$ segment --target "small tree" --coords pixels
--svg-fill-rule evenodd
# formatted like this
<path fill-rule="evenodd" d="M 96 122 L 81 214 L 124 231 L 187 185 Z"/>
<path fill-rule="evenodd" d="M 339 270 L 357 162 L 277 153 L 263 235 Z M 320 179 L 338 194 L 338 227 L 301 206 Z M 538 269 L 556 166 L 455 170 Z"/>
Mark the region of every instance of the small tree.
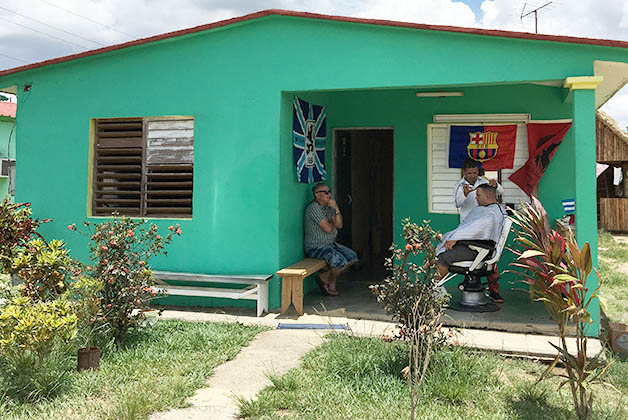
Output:
<path fill-rule="evenodd" d="M 421 389 L 433 352 L 439 349 L 445 342 L 446 338 L 440 321 L 449 297 L 439 297 L 435 289 L 437 272 L 436 265 L 436 244 L 442 235 L 432 229 L 427 220 L 420 226 L 411 222 L 407 217 L 402 221 L 404 245 L 400 249 L 394 245 L 390 248 L 392 256 L 386 259 L 385 265 L 392 273 L 380 284 L 371 286 L 371 289 L 385 309 L 399 324 L 401 338 L 407 339 L 409 344 L 409 365 L 402 372 L 408 383 L 411 402 L 411 419 L 415 419 L 415 411 L 420 398 Z M 418 265 L 411 260 L 423 256 L 423 263 Z"/>
<path fill-rule="evenodd" d="M 553 362 L 538 380 L 548 378 L 559 361 L 566 369 L 566 374 L 557 375 L 565 379 L 559 387 L 569 384 L 576 414 L 581 419 L 590 419 L 592 414 L 593 388 L 589 385 L 598 382 L 609 366 L 601 358 L 603 350 L 592 358 L 587 359 L 587 332 L 593 322 L 588 307 L 597 296 L 602 280 L 598 272 L 593 268 L 590 247 L 587 242 L 580 250 L 573 236 L 564 237 L 559 233 L 550 229 L 543 215 L 545 211 L 537 200 L 534 205 L 525 204 L 522 210 L 513 212 L 513 222 L 520 228 L 515 239 L 520 248 L 512 250 L 518 258 L 512 266 L 523 268 L 526 272 L 514 271 L 529 285 L 531 298 L 542 301 L 551 317 L 556 321 L 559 331 L 559 346 L 551 345 L 559 351 Z M 566 333 L 569 322 L 576 325 L 576 351 L 574 355 L 567 347 Z M 591 293 L 586 282 L 593 269 L 599 280 L 598 286 Z"/>
<path fill-rule="evenodd" d="M 165 246 L 171 242 L 173 233 L 180 236 L 181 232 L 179 225 L 169 227 L 170 232 L 164 237 L 158 234 L 158 227 L 154 224 L 149 224 L 143 219 L 135 220 L 114 213 L 112 220 L 94 224 L 84 222 L 89 238 L 90 258 L 93 264 L 86 269 L 90 276 L 101 281 L 103 286 L 100 299 L 104 321 L 108 324 L 116 344 L 120 344 L 129 329 L 139 326 L 144 317 L 142 310 L 149 308 L 150 301 L 159 294 L 153 289 L 154 281 L 151 271 L 148 267 L 148 259 L 159 254 L 168 255 Z M 76 230 L 76 224 L 67 226 L 71 230 Z"/>

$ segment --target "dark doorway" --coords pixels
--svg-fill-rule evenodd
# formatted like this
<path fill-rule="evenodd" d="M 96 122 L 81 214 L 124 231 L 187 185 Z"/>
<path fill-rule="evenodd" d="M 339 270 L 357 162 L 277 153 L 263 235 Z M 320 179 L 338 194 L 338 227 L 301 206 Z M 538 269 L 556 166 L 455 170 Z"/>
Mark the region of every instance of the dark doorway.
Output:
<path fill-rule="evenodd" d="M 344 227 L 339 233 L 338 242 L 348 245 L 358 253 L 360 260 L 360 268 L 368 270 L 373 273 L 383 273 L 384 258 L 388 255 L 388 250 L 393 241 L 393 129 L 344 129 L 335 131 L 335 182 L 336 198 L 343 213 Z"/>

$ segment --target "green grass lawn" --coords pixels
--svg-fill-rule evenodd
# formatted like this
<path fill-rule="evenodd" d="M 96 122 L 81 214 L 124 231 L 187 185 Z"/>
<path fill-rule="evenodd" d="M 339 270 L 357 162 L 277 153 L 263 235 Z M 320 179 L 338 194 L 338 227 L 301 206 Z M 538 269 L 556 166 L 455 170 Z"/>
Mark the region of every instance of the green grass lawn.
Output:
<path fill-rule="evenodd" d="M 20 404 L 3 395 L 2 386 L 0 382 L 0 418 L 8 420 L 26 419 L 31 420 L 41 419 L 51 420 L 64 419 L 98 420 L 147 419 L 149 413 L 185 406 L 185 400 L 198 388 L 202 387 L 215 367 L 231 359 L 260 332 L 267 328 L 234 324 L 193 323 L 178 321 L 160 321 L 152 327 L 133 334 L 126 348 L 118 351 L 110 351 L 103 355 L 100 370 L 91 372 L 71 372 L 66 390 L 54 399 L 33 404 Z"/>
<path fill-rule="evenodd" d="M 610 322 L 615 322 L 628 323 L 628 243 L 621 243 L 615 240 L 612 235 L 606 232 L 600 232 L 599 239 L 599 271 L 604 280 L 600 295 L 606 307 L 605 314 Z"/>
<path fill-rule="evenodd" d="M 409 400 L 406 381 L 401 377 L 400 371 L 407 363 L 406 346 L 403 342 L 387 343 L 375 338 L 356 338 L 337 334 L 306 356 L 301 367 L 292 370 L 282 377 L 273 377 L 271 386 L 262 391 L 256 400 L 240 402 L 241 416 L 251 419 L 372 419 L 376 420 L 409 418 Z M 534 383 L 546 366 L 537 362 L 507 358 L 493 353 L 475 351 L 453 346 L 437 354 L 430 367 L 416 419 L 448 420 L 453 419 L 573 419 L 571 396 L 567 388 L 557 391 L 557 378 L 538 384 Z M 613 386 L 598 386 L 594 408 L 594 419 L 613 419 L 628 418 L 628 363 L 616 361 L 607 378 Z"/>

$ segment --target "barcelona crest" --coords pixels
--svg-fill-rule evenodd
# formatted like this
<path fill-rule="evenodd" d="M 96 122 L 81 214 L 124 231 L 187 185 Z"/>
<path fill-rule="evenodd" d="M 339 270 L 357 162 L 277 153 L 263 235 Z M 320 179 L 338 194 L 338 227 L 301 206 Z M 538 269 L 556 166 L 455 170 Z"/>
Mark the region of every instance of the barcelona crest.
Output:
<path fill-rule="evenodd" d="M 513 169 L 516 142 L 517 124 L 505 124 L 503 125 L 481 125 L 473 126 L 451 125 L 450 130 L 449 153 L 449 168 L 461 168 L 467 159 L 474 159 L 483 170 Z"/>
<path fill-rule="evenodd" d="M 497 142 L 498 132 L 474 132 L 469 134 L 470 139 L 467 148 L 467 153 L 470 158 L 479 162 L 484 162 L 493 159 L 497 154 L 499 146 Z"/>
<path fill-rule="evenodd" d="M 293 104 L 293 151 L 298 182 L 311 184 L 326 179 L 325 160 L 326 132 L 326 116 L 325 107 L 314 105 L 295 97 Z"/>

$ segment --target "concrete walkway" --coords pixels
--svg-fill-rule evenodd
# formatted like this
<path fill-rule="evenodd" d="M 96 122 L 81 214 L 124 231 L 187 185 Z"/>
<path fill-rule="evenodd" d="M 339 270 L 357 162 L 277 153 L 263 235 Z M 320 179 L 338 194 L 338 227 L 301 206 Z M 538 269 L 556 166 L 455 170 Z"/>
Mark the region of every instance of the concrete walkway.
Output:
<path fill-rule="evenodd" d="M 325 315 L 316 314 L 292 315 L 283 316 L 276 313 L 270 313 L 260 317 L 219 313 L 172 311 L 163 311 L 163 319 L 179 319 L 191 321 L 224 322 L 238 322 L 248 325 L 262 325 L 275 328 L 281 323 L 314 324 L 347 324 L 352 334 L 358 336 L 371 336 L 394 335 L 397 330 L 394 323 L 383 321 L 347 318 L 343 316 L 343 311 L 334 311 Z M 551 335 L 531 334 L 497 331 L 482 329 L 461 328 L 452 330 L 455 334 L 451 341 L 460 345 L 472 348 L 495 351 L 506 354 L 547 359 L 553 359 L 557 352 L 548 342 L 558 344 L 557 337 Z M 590 338 L 588 342 L 588 350 L 589 356 L 593 356 L 601 350 L 601 344 L 598 339 Z M 575 338 L 567 337 L 567 343 L 570 348 L 575 345 Z M 323 329 L 319 334 L 326 334 Z"/>
<path fill-rule="evenodd" d="M 151 415 L 150 420 L 213 420 L 234 419 L 238 418 L 238 412 L 236 397 L 252 400 L 260 390 L 270 385 L 269 374 L 280 376 L 298 365 L 302 356 L 323 342 L 323 335 L 325 331 L 301 330 L 272 330 L 260 334 L 232 360 L 217 367 L 208 382 L 208 387 L 199 389 L 189 401 L 190 407 Z"/>

